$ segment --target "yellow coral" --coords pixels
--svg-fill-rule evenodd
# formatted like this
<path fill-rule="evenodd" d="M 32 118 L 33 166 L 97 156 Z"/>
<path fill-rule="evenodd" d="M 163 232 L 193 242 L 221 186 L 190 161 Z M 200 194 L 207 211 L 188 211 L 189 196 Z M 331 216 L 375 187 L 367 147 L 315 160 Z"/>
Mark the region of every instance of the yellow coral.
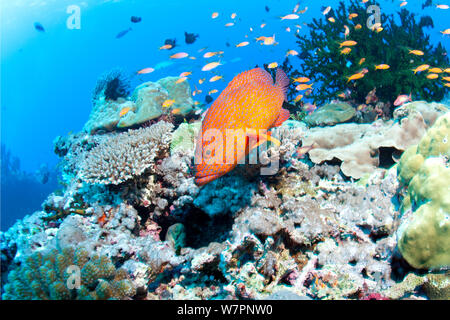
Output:
<path fill-rule="evenodd" d="M 450 169 L 448 165 L 448 159 L 450 155 L 450 144 L 448 140 L 450 133 L 450 112 L 438 119 L 421 140 L 418 145 L 410 148 L 403 154 L 398 167 L 399 178 L 402 183 L 408 187 L 408 192 L 402 204 L 405 209 L 411 208 L 414 212 L 400 227 L 399 231 L 400 235 L 398 246 L 403 256 L 414 268 L 438 268 L 450 265 Z"/>

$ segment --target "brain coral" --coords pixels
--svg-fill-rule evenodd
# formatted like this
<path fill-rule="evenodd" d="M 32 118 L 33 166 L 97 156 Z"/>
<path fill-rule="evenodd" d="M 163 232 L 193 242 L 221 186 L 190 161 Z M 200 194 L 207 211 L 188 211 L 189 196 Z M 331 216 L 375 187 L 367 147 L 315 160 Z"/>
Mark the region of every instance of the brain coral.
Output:
<path fill-rule="evenodd" d="M 399 249 L 405 259 L 413 266 L 417 268 L 437 268 L 450 266 L 450 169 L 448 163 L 450 156 L 450 144 L 448 140 L 450 133 L 450 112 L 438 119 L 434 125 L 421 140 L 417 146 L 413 146 L 405 152 L 401 159 L 398 167 L 399 179 L 409 190 L 403 202 L 403 207 L 413 211 L 405 220 L 400 227 Z"/>
<path fill-rule="evenodd" d="M 91 150 L 80 166 L 78 174 L 79 178 L 89 183 L 108 184 L 119 184 L 140 175 L 155 164 L 155 159 L 159 156 L 163 155 L 168 152 L 173 125 L 164 121 L 160 121 L 152 126 L 135 130 L 129 130 L 126 132 L 112 135 L 108 137 Z"/>
<path fill-rule="evenodd" d="M 95 255 L 91 257 L 86 249 L 82 248 L 75 250 L 67 248 L 61 251 L 54 249 L 45 254 L 36 252 L 28 256 L 20 266 L 10 271 L 8 275 L 8 283 L 4 285 L 5 292 L 1 297 L 6 300 L 14 299 L 23 300 L 57 300 L 76 299 L 81 300 L 90 299 L 122 299 L 135 296 L 135 289 L 125 270 L 121 269 L 117 270 L 108 257 Z M 80 270 L 73 273 L 69 270 Z M 68 288 L 73 284 L 73 289 Z"/>

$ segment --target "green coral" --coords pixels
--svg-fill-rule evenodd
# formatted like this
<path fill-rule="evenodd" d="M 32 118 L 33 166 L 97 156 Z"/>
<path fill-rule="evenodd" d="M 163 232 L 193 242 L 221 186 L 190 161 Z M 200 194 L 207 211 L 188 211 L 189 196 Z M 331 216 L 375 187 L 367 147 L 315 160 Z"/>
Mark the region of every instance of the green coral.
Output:
<path fill-rule="evenodd" d="M 181 248 L 185 247 L 186 243 L 186 233 L 184 225 L 180 223 L 176 223 L 176 224 L 171 225 L 168 229 L 166 233 L 166 241 L 168 241 L 175 250 L 175 251 L 179 255 Z"/>
<path fill-rule="evenodd" d="M 305 117 L 304 121 L 311 126 L 328 125 L 334 125 L 338 123 L 346 122 L 355 116 L 356 111 L 350 104 L 346 103 L 331 103 L 323 106 L 315 111 L 311 114 Z"/>
<path fill-rule="evenodd" d="M 81 300 L 90 299 L 120 299 L 135 296 L 135 289 L 133 284 L 128 278 L 127 272 L 122 269 L 117 269 L 107 256 L 90 255 L 86 249 L 82 248 L 75 249 L 67 248 L 60 251 L 53 249 L 45 254 L 36 252 L 26 257 L 21 264 L 9 272 L 8 281 L 4 286 L 4 291 L 2 298 L 6 300 L 59 300 L 76 299 Z"/>
<path fill-rule="evenodd" d="M 433 127 L 429 129 L 418 145 L 410 148 L 403 154 L 398 166 L 399 180 L 409 189 L 403 201 L 403 208 L 413 210 L 412 215 L 400 227 L 400 236 L 398 244 L 399 249 L 403 256 L 414 268 L 437 268 L 450 266 L 450 169 L 448 165 L 448 160 L 450 156 L 450 143 L 448 139 L 450 132 L 450 112 L 438 119 Z"/>
<path fill-rule="evenodd" d="M 450 275 L 448 271 L 444 273 L 431 273 L 421 276 L 414 273 L 410 273 L 400 282 L 395 284 L 388 289 L 384 290 L 381 294 L 392 299 L 396 300 L 418 292 L 423 289 L 429 299 L 436 300 L 450 300 Z"/>
<path fill-rule="evenodd" d="M 377 97 L 383 102 L 393 102 L 399 94 L 407 94 L 412 93 L 414 100 L 421 99 L 429 101 L 441 101 L 449 88 L 444 87 L 441 81 L 426 79 L 426 71 L 415 75 L 412 70 L 423 64 L 427 64 L 433 67 L 448 68 L 449 62 L 445 48 L 439 43 L 436 47 L 431 44 L 429 36 L 425 34 L 424 29 L 433 25 L 431 17 L 422 17 L 417 22 L 416 15 L 403 8 L 399 13 L 400 24 L 396 23 L 394 15 L 381 14 L 382 32 L 377 32 L 366 27 L 366 23 L 372 14 L 365 11 L 368 4 L 363 4 L 356 0 L 350 1 L 341 1 L 338 8 L 332 9 L 325 18 L 315 19 L 308 26 L 311 32 L 306 35 L 297 35 L 300 55 L 298 56 L 302 61 L 300 70 L 291 72 L 290 77 L 306 76 L 310 78 L 314 84 L 314 89 L 308 97 L 313 99 L 315 103 L 322 104 L 332 99 L 336 99 L 338 94 L 344 92 L 348 89 L 352 92 L 350 99 L 358 103 L 365 103 L 365 98 L 369 92 L 375 88 Z M 352 40 L 357 42 L 348 55 L 341 54 L 342 47 L 339 45 L 346 40 Z M 348 82 L 348 77 L 359 72 L 366 67 L 368 71 L 362 79 Z M 414 56 L 408 52 L 413 49 L 424 51 L 424 56 Z M 387 70 L 375 70 L 375 65 L 388 64 L 391 68 Z M 351 33 L 345 38 L 343 34 L 345 29 L 344 25 L 348 27 Z M 359 14 L 356 18 L 349 20 L 349 13 Z M 327 21 L 327 17 L 335 17 L 335 23 Z M 361 25 L 361 29 L 354 29 L 357 24 Z M 362 57 L 366 60 L 360 64 Z"/>
<path fill-rule="evenodd" d="M 396 300 L 401 298 L 408 294 L 414 293 L 418 287 L 421 287 L 426 281 L 425 277 L 417 275 L 413 273 L 409 273 L 404 279 L 404 280 L 400 282 L 395 284 L 388 289 L 382 292 L 382 296 L 383 295 L 392 299 Z"/>
<path fill-rule="evenodd" d="M 172 139 L 170 147 L 171 154 L 177 151 L 181 151 L 188 152 L 193 150 L 195 145 L 195 140 L 201 127 L 201 122 L 197 122 L 189 124 L 187 123 L 183 123 L 173 132 Z"/>
<path fill-rule="evenodd" d="M 446 273 L 429 274 L 426 276 L 427 280 L 424 285 L 424 289 L 427 295 L 430 299 L 437 300 L 450 300 L 450 272 L 447 271 Z"/>

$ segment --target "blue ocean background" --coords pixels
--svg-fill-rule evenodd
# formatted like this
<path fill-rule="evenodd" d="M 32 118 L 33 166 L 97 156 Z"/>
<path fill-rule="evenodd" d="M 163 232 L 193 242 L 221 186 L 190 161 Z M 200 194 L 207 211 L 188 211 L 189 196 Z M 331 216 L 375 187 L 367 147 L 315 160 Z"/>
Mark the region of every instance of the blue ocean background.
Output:
<path fill-rule="evenodd" d="M 300 34 L 306 34 L 308 28 L 303 25 L 316 17 L 322 17 L 322 6 L 337 7 L 338 1 L 246 0 L 213 1 L 209 0 L 168 0 L 164 1 L 134 0 L 75 1 L 71 0 L 1 0 L 1 77 L 0 81 L 1 105 L 2 179 L 1 190 L 1 229 L 6 229 L 18 219 L 39 209 L 42 202 L 50 192 L 58 189 L 57 167 L 58 159 L 53 152 L 53 140 L 60 135 L 80 131 L 87 120 L 92 106 L 91 97 L 97 78 L 106 71 L 119 67 L 132 74 L 141 69 L 151 67 L 156 69 L 153 73 L 132 77 L 132 87 L 146 81 L 155 81 L 166 76 L 178 76 L 181 72 L 192 71 L 189 81 L 192 89 L 199 79 L 207 76 L 200 70 L 205 63 L 219 60 L 214 58 L 206 60 L 201 56 L 207 51 L 224 51 L 220 67 L 215 69 L 225 80 L 212 83 L 204 82 L 203 93 L 193 98 L 202 102 L 210 89 L 217 89 L 216 97 L 227 84 L 237 73 L 265 63 L 277 62 L 282 64 L 288 49 L 297 49 L 295 33 L 297 24 L 301 24 Z M 432 16 L 435 29 L 426 29 L 433 43 L 440 41 L 450 52 L 450 38 L 438 32 L 449 28 L 448 10 L 437 10 L 434 6 L 422 9 L 423 1 L 408 1 L 407 9 L 418 14 Z M 66 10 L 71 4 L 81 8 L 81 29 L 68 29 L 66 22 L 70 15 Z M 301 10 L 308 6 L 308 11 L 297 20 L 280 21 L 280 17 L 290 13 L 298 2 Z M 381 0 L 381 12 L 390 13 L 400 10 L 398 0 Z M 276 35 L 277 46 L 261 46 L 253 40 L 258 36 L 271 36 Z M 172 50 L 158 50 L 165 40 L 177 38 L 177 47 Z M 177 52 L 186 52 L 198 59 L 170 60 L 169 56 Z M 200 34 L 194 44 L 185 44 L 184 31 Z M 229 16 L 236 12 L 235 26 L 225 27 L 226 23 L 234 21 Z M 33 25 L 37 21 L 45 28 L 45 32 L 39 32 Z M 115 38 L 118 33 L 129 28 L 133 29 L 121 38 Z M 142 17 L 141 23 L 131 23 L 130 16 Z M 234 46 L 243 41 L 250 41 L 250 45 L 240 48 Z M 299 65 L 300 61 L 297 57 L 291 57 L 294 67 Z M 213 12 L 219 12 L 218 19 L 210 19 Z M 48 181 L 42 182 L 43 167 Z M 199 54 L 198 50 L 205 47 L 206 51 Z M 261 23 L 266 23 L 265 28 L 260 28 Z M 291 32 L 285 31 L 286 27 L 291 27 Z M 450 4 L 447 0 L 438 4 Z"/>

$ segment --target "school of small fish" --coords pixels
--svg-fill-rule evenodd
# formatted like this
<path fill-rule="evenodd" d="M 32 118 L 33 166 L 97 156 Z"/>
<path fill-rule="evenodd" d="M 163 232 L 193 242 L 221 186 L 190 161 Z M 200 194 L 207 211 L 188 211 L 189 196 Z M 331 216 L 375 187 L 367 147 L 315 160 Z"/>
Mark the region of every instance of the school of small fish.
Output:
<path fill-rule="evenodd" d="M 213 83 L 219 80 L 225 80 L 223 76 L 216 71 L 223 64 L 222 59 L 225 53 L 224 51 L 206 51 L 207 47 L 198 50 L 205 62 L 200 70 L 210 75 L 198 80 L 198 85 L 202 85 L 206 81 Z M 358 17 L 358 13 L 350 13 L 347 18 L 347 24 L 343 24 L 342 39 L 337 45 L 339 49 L 339 53 L 345 57 L 353 57 L 358 53 L 357 49 L 359 45 L 357 41 L 352 40 L 352 33 L 364 27 L 355 21 Z M 244 39 L 234 42 L 233 46 L 239 50 L 249 50 L 245 47 L 251 47 L 255 43 L 264 46 L 277 46 L 276 34 L 249 36 L 266 27 L 269 22 L 263 20 L 258 29 L 254 26 L 249 28 L 250 33 L 244 35 Z M 411 70 L 413 76 L 423 76 L 430 80 L 442 80 L 442 85 L 450 87 L 449 68 L 417 63 Z M 376 64 L 368 64 L 365 57 L 358 57 L 356 62 L 364 68 L 354 74 L 344 75 L 346 80 L 356 86 L 359 80 L 365 77 L 368 72 L 389 72 L 391 66 L 381 61 Z M 283 28 L 287 32 L 291 32 L 292 28 L 297 28 L 295 33 L 299 33 L 302 27 L 300 22 L 302 14 L 309 10 L 307 6 L 302 7 L 299 1 L 292 11 L 277 17 Z M 296 96 L 293 102 L 298 102 L 306 95 L 310 94 L 313 89 L 310 78 L 300 77 L 291 80 L 296 84 L 295 90 L 305 92 Z M 223 27 L 234 27 L 241 19 L 236 12 L 226 14 L 216 11 L 210 13 L 210 19 L 219 21 L 223 18 L 232 19 L 223 22 Z M 321 13 L 329 23 L 336 23 L 336 13 L 331 6 L 321 8 Z M 198 58 L 191 52 L 180 51 L 169 55 L 170 60 L 189 59 L 194 60 Z M 181 73 L 176 83 L 181 83 L 189 80 L 192 74 L 198 74 L 196 69 L 192 67 L 191 71 L 186 71 Z M 410 55 L 411 59 L 426 56 L 425 52 L 409 47 L 405 54 Z M 158 50 L 172 50 L 175 46 L 175 38 L 160 46 Z M 153 72 L 159 67 L 145 67 L 135 73 L 144 76 Z M 384 30 L 381 23 L 375 23 L 369 28 L 374 32 L 378 33 Z M 266 65 L 268 69 L 275 69 L 279 67 L 279 61 L 268 61 Z M 298 51 L 291 49 L 286 51 L 285 56 L 300 56 Z M 450 9 L 449 5 L 436 3 L 435 8 L 441 10 Z M 443 37 L 450 35 L 450 28 L 440 31 Z M 200 94 L 202 90 L 196 87 L 192 92 L 193 96 Z M 120 38 L 133 29 L 129 28 L 116 36 Z M 169 101 L 163 102 L 163 107 L 169 107 L 175 102 Z M 205 92 L 209 95 L 219 92 L 216 88 Z M 405 7 L 409 2 L 400 0 L 399 7 Z M 400 95 L 397 100 L 402 101 L 411 96 Z M 347 93 L 338 93 L 338 97 L 347 98 Z M 130 110 L 121 110 L 121 116 L 125 115 Z M 207 62 L 205 61 L 212 58 L 217 61 Z M 369 0 L 361 0 L 363 4 Z M 267 5 L 265 10 L 269 12 Z M 228 48 L 230 43 L 226 42 Z"/>

